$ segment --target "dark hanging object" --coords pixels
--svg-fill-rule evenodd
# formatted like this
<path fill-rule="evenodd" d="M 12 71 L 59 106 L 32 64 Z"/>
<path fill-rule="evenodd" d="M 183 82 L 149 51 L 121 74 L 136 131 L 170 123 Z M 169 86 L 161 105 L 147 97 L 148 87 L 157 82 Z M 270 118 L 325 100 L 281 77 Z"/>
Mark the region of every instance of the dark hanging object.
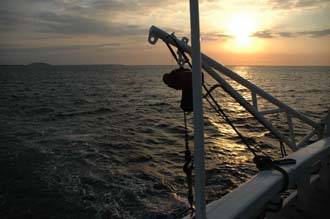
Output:
<path fill-rule="evenodd" d="M 190 69 L 186 69 L 181 67 L 163 75 L 163 80 L 165 84 L 170 87 L 177 90 L 182 90 L 182 95 L 181 102 L 180 106 L 183 111 L 188 112 L 192 112 L 193 110 L 193 104 L 192 83 L 192 73 Z"/>

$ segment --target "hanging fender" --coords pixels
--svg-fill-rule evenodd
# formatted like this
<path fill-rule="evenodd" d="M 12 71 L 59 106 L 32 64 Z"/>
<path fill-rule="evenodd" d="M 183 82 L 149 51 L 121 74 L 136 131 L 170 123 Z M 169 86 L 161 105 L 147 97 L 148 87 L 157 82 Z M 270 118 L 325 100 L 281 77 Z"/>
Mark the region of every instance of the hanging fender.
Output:
<path fill-rule="evenodd" d="M 181 109 L 186 112 L 192 112 L 193 110 L 193 105 L 192 84 L 192 73 L 190 69 L 186 69 L 181 67 L 179 68 L 174 70 L 169 73 L 165 73 L 163 76 L 163 80 L 166 85 L 171 88 L 178 90 L 182 90 L 181 104 L 180 105 Z"/>

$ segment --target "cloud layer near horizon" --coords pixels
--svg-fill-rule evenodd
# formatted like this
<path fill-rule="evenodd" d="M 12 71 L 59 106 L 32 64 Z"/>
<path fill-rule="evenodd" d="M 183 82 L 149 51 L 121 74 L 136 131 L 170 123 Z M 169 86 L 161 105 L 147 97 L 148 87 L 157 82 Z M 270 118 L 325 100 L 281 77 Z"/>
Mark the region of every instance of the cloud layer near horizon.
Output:
<path fill-rule="evenodd" d="M 163 1 L 141 0 L 32 0 L 2 0 L 0 14 L 0 30 L 2 34 L 0 38 L 0 53 L 11 51 L 11 55 L 26 48 L 26 52 L 32 51 L 46 52 L 47 49 L 57 51 L 61 48 L 66 51 L 81 48 L 87 49 L 96 48 L 100 45 L 116 45 L 103 47 L 113 51 L 120 50 L 123 44 L 125 49 L 130 45 L 145 49 L 142 45 L 146 43 L 145 39 L 150 25 L 156 24 L 170 31 L 174 31 L 180 35 L 189 35 L 189 2 L 169 0 Z M 214 41 L 225 41 L 233 38 L 220 23 L 225 19 L 221 14 L 228 14 L 236 8 L 242 8 L 262 14 L 269 16 L 274 16 L 274 20 L 268 23 L 252 34 L 251 37 L 267 40 L 285 38 L 298 38 L 302 37 L 319 38 L 330 36 L 330 22 L 325 20 L 330 6 L 329 0 L 291 0 L 287 1 L 273 0 L 253 1 L 228 1 L 200 0 L 202 38 L 203 42 Z M 304 21 L 304 26 L 299 26 L 302 21 L 298 19 L 305 14 L 316 21 Z M 219 22 L 213 20 L 217 17 L 221 18 Z M 295 14 L 296 20 L 289 18 Z M 276 22 L 276 18 L 281 18 L 279 22 Z M 3 64 L 7 60 L 0 60 Z M 217 25 L 212 26 L 212 22 Z"/>

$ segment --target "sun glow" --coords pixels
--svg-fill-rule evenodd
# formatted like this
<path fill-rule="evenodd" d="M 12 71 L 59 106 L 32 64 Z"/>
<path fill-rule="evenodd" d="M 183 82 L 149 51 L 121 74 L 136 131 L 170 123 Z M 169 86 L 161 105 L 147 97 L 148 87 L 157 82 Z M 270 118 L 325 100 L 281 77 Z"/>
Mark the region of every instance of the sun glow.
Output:
<path fill-rule="evenodd" d="M 227 28 L 228 34 L 233 37 L 234 41 L 234 42 L 231 46 L 236 50 L 247 50 L 252 49 L 253 45 L 253 41 L 251 37 L 251 36 L 256 30 L 256 24 L 253 19 L 251 15 L 242 13 L 240 14 L 236 14 L 230 18 L 228 19 Z"/>

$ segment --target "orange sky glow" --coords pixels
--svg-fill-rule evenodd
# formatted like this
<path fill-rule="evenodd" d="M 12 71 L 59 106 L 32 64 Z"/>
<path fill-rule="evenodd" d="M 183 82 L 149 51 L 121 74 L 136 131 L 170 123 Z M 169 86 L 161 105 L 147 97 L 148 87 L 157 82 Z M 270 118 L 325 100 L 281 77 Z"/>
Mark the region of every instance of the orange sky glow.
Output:
<path fill-rule="evenodd" d="M 189 1 L 182 1 L 166 0 L 162 1 L 144 0 L 43 0 L 1 0 L 0 19 L 0 64 L 26 64 L 32 62 L 46 62 L 54 64 L 172 64 L 173 60 L 165 45 L 160 42 L 155 46 L 148 44 L 147 39 L 149 26 L 155 25 L 169 32 L 175 32 L 178 37 L 186 36 L 190 39 L 189 20 Z M 204 53 L 226 65 L 330 65 L 330 0 L 289 0 L 285 1 L 277 0 L 221 0 L 200 0 L 201 47 Z"/>

